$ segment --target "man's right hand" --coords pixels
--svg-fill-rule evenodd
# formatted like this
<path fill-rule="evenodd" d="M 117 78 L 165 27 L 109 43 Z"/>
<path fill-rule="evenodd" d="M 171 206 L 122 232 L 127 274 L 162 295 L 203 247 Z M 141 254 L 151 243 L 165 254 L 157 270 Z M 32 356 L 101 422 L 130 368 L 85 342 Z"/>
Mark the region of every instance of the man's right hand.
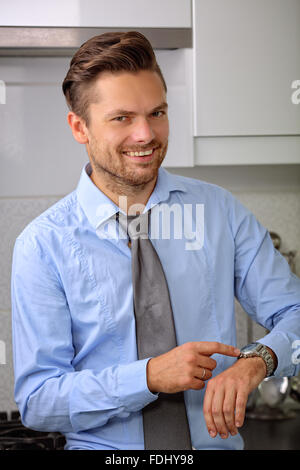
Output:
<path fill-rule="evenodd" d="M 216 342 L 188 342 L 171 350 L 166 353 L 149 360 L 147 366 L 147 382 L 149 390 L 153 393 L 163 392 L 166 393 L 175 393 L 189 389 L 198 390 L 203 389 L 205 385 L 204 381 L 212 377 L 212 371 L 217 365 L 216 361 L 209 356 L 215 354 L 222 354 L 227 356 L 238 357 L 241 352 L 233 346 L 228 345 Z"/>

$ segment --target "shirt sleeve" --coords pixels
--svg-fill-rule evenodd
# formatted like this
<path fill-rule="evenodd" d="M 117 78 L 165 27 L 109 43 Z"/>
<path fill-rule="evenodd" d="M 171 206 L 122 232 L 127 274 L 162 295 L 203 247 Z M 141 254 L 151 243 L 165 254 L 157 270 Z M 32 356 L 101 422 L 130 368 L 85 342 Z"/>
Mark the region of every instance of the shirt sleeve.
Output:
<path fill-rule="evenodd" d="M 231 217 L 233 234 L 235 243 L 235 294 L 245 311 L 250 315 L 253 320 L 270 331 L 267 335 L 257 341 L 271 348 L 278 357 L 278 365 L 274 376 L 288 376 L 297 375 L 300 371 L 300 360 L 297 356 L 297 350 L 300 344 L 300 279 L 292 272 L 286 259 L 275 249 L 269 233 L 247 209 L 234 198 L 231 208 L 232 212 Z"/>
<path fill-rule="evenodd" d="M 12 316 L 13 352 L 15 379 L 15 397 L 24 425 L 30 428 L 43 431 L 76 432 L 101 426 L 113 417 L 126 418 L 130 413 L 138 411 L 157 398 L 157 394 L 152 394 L 147 387 L 146 372 L 147 359 L 126 364 L 119 364 L 100 370 L 74 370 L 72 363 L 74 356 L 71 317 L 66 297 L 58 274 L 53 263 L 36 239 L 29 239 L 18 238 L 15 244 L 13 255 L 11 288 L 12 296 Z"/>

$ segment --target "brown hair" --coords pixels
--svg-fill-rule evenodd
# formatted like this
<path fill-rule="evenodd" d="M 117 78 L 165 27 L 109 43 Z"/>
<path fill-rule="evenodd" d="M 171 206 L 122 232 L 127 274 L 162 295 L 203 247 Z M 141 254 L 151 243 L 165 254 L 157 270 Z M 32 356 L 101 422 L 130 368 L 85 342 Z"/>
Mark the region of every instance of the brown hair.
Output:
<path fill-rule="evenodd" d="M 89 122 L 88 109 L 89 105 L 93 100 L 90 92 L 91 86 L 98 77 L 101 72 L 108 71 L 112 73 L 123 71 L 135 73 L 141 70 L 149 70 L 157 73 L 161 78 L 165 91 L 167 91 L 167 87 L 150 42 L 140 32 L 130 31 L 128 32 L 114 32 L 106 33 L 94 37 L 85 42 L 78 50 L 72 58 L 68 72 L 63 82 L 62 87 L 69 109 L 82 118 L 88 127 Z"/>

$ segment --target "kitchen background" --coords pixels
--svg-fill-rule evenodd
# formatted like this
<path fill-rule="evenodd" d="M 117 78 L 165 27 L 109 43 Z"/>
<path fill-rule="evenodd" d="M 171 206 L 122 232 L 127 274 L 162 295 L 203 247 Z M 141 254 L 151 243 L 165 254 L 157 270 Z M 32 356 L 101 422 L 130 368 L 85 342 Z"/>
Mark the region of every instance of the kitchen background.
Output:
<path fill-rule="evenodd" d="M 61 85 L 73 52 L 87 38 L 110 29 L 140 30 L 152 41 L 168 86 L 171 128 L 169 150 L 164 165 L 171 172 L 215 183 L 228 189 L 255 214 L 262 224 L 281 238 L 280 252 L 290 253 L 294 272 L 300 273 L 300 0 L 228 0 L 224 2 L 216 0 L 116 0 L 84 0 L 36 1 L 0 0 L 0 261 L 0 411 L 15 411 L 11 341 L 11 312 L 10 291 L 11 257 L 16 237 L 31 220 L 76 187 L 82 167 L 88 159 L 84 148 L 74 141 L 66 121 L 67 108 L 61 90 Z M 239 347 L 260 337 L 266 332 L 261 326 L 248 321 L 241 307 L 236 302 L 237 334 Z M 298 401 L 287 397 L 290 408 L 299 409 Z"/>

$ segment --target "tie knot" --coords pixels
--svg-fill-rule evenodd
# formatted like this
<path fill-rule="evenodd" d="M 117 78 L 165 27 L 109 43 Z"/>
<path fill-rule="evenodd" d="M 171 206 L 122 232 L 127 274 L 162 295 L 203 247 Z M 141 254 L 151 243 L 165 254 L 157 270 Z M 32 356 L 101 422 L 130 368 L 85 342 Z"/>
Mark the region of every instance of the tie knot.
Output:
<path fill-rule="evenodd" d="M 148 238 L 149 220 L 150 211 L 139 215 L 129 216 L 131 215 L 125 215 L 119 212 L 119 223 L 129 236 L 131 240 L 141 238 L 146 239 Z"/>

